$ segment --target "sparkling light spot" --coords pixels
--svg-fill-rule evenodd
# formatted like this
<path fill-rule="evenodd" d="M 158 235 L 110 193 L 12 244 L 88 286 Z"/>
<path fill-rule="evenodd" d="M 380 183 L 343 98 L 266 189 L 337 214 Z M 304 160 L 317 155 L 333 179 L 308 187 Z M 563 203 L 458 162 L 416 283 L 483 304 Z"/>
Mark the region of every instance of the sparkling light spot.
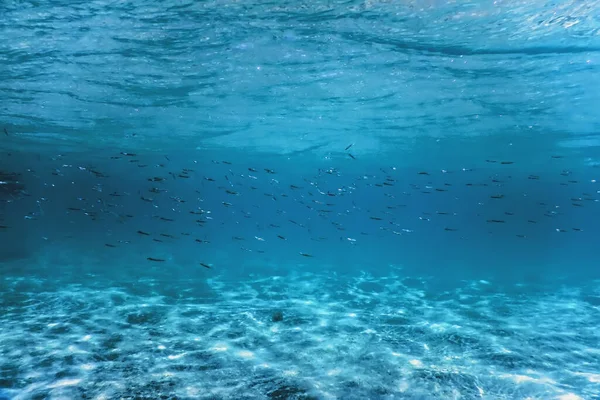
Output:
<path fill-rule="evenodd" d="M 81 379 L 65 379 L 56 382 L 53 384 L 49 385 L 50 388 L 56 388 L 70 386 L 78 385 L 81 381 Z"/>
<path fill-rule="evenodd" d="M 423 367 L 423 365 L 421 361 L 419 360 L 414 359 L 409 361 L 409 363 L 413 366 L 417 368 Z"/>
<path fill-rule="evenodd" d="M 557 397 L 557 400 L 583 400 L 583 398 L 579 396 L 572 393 L 566 393 L 568 394 L 564 394 Z"/>
<path fill-rule="evenodd" d="M 250 359 L 250 358 L 254 358 L 254 353 L 250 351 L 244 350 L 240 351 L 239 350 L 238 354 L 240 357 Z"/>
<path fill-rule="evenodd" d="M 217 345 L 212 348 L 213 351 L 222 352 L 226 351 L 228 350 L 227 346 L 223 345 Z"/>

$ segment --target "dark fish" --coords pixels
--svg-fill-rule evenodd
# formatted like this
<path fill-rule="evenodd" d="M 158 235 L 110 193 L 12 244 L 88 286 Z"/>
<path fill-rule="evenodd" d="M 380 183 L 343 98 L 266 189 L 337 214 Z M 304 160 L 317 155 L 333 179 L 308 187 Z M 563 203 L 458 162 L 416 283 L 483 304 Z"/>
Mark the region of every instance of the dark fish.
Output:
<path fill-rule="evenodd" d="M 171 238 L 175 238 L 173 235 L 169 234 L 167 234 L 161 233 L 160 236 L 165 237 Z"/>
<path fill-rule="evenodd" d="M 283 240 L 285 240 L 287 239 L 283 236 L 279 235 L 277 235 L 277 237 Z"/>
<path fill-rule="evenodd" d="M 498 195 L 491 195 L 490 198 L 495 199 L 501 199 L 505 196 L 501 194 L 496 194 Z"/>
<path fill-rule="evenodd" d="M 486 221 L 489 223 L 505 223 L 505 221 L 504 220 L 490 219 Z"/>
<path fill-rule="evenodd" d="M 447 228 L 447 227 L 443 229 L 446 231 L 458 231 L 458 229 L 454 228 Z"/>
<path fill-rule="evenodd" d="M 350 149 L 354 144 L 354 143 L 350 144 L 344 149 L 346 151 Z"/>
<path fill-rule="evenodd" d="M 75 211 L 81 211 L 81 208 L 68 207 L 68 210 Z"/>
<path fill-rule="evenodd" d="M 422 171 L 417 174 L 419 175 L 430 175 L 428 172 Z"/>
<path fill-rule="evenodd" d="M 312 258 L 313 256 L 311 254 L 300 252 L 299 254 L 304 257 Z"/>
<path fill-rule="evenodd" d="M 351 155 L 353 154 L 348 153 L 348 156 L 353 159 L 356 160 L 355 156 Z"/>
<path fill-rule="evenodd" d="M 149 257 L 147 257 L 147 260 L 155 262 L 164 262 L 165 260 L 165 259 Z"/>
<path fill-rule="evenodd" d="M 9 134 L 5 126 L 3 129 L 3 130 L 6 136 L 10 135 Z"/>
<path fill-rule="evenodd" d="M 204 267 L 208 269 L 212 269 L 210 268 L 212 267 L 207 264 L 200 262 L 199 264 Z"/>
<path fill-rule="evenodd" d="M 501 161 L 501 163 L 499 164 L 505 165 L 509 165 L 515 163 L 512 161 Z"/>
<path fill-rule="evenodd" d="M 4 225 L 0 225 L 0 229 L 8 229 L 9 227 Z"/>
<path fill-rule="evenodd" d="M 115 248 L 117 246 L 110 244 L 105 244 L 106 248 L 107 247 Z"/>
<path fill-rule="evenodd" d="M 165 221 L 172 222 L 175 220 L 173 219 L 172 219 L 164 217 L 160 217 L 159 219 Z"/>
<path fill-rule="evenodd" d="M 371 216 L 370 219 L 379 221 L 383 219 L 382 218 L 376 217 Z"/>
<path fill-rule="evenodd" d="M 140 230 L 138 230 L 137 233 L 143 235 L 148 236 L 151 234 Z"/>
<path fill-rule="evenodd" d="M 264 169 L 265 171 L 270 174 L 275 174 L 275 171 L 271 169 L 265 168 Z"/>

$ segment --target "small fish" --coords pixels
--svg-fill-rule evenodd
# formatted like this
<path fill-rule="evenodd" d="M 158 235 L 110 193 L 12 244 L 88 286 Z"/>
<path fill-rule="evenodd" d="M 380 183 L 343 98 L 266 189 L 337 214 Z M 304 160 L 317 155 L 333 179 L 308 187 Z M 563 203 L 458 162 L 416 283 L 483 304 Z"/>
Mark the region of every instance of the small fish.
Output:
<path fill-rule="evenodd" d="M 349 153 L 348 152 L 348 156 L 353 159 L 356 160 L 356 157 Z"/>
<path fill-rule="evenodd" d="M 352 143 L 347 146 L 346 147 L 344 150 L 346 151 L 350 149 L 354 144 L 355 143 Z"/>
<path fill-rule="evenodd" d="M 458 231 L 458 229 L 454 228 L 447 228 L 447 227 L 443 229 L 446 231 Z"/>
<path fill-rule="evenodd" d="M 137 233 L 142 235 L 149 236 L 150 236 L 150 233 L 145 232 L 140 230 L 138 230 Z"/>
<path fill-rule="evenodd" d="M 504 220 L 490 219 L 486 221 L 489 223 L 505 223 L 505 221 Z"/>
<path fill-rule="evenodd" d="M 370 219 L 380 221 L 382 220 L 382 218 L 371 216 Z"/>
<path fill-rule="evenodd" d="M 172 238 L 176 238 L 173 235 L 169 234 L 161 233 L 160 236 L 165 237 Z"/>
<path fill-rule="evenodd" d="M 283 240 L 287 240 L 284 236 L 280 235 L 277 235 L 277 237 Z"/>
<path fill-rule="evenodd" d="M 509 165 L 515 163 L 512 161 L 501 161 L 500 164 L 505 165 Z"/>
<path fill-rule="evenodd" d="M 9 136 L 9 134 L 5 126 L 3 129 L 3 130 L 6 136 Z"/>
<path fill-rule="evenodd" d="M 312 258 L 313 256 L 313 255 L 306 253 L 300 252 L 299 254 L 304 257 Z"/>
<path fill-rule="evenodd" d="M 505 196 L 501 194 L 497 194 L 495 195 L 491 195 L 490 198 L 495 199 L 501 199 Z"/>
<path fill-rule="evenodd" d="M 155 262 L 164 262 L 165 260 L 165 259 L 149 257 L 147 257 L 147 260 Z"/>
<path fill-rule="evenodd" d="M 211 266 L 205 263 L 201 262 L 199 264 L 204 267 L 208 269 L 211 269 Z"/>
<path fill-rule="evenodd" d="M 163 221 L 173 222 L 175 220 L 173 219 L 172 219 L 164 217 L 160 217 L 159 219 Z"/>

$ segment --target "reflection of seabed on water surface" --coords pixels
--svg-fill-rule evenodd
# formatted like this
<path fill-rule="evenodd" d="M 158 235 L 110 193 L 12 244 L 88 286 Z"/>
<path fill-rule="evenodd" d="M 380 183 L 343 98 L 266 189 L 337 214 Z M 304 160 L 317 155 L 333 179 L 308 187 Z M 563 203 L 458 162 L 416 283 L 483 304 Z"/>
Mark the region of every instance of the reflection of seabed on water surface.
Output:
<path fill-rule="evenodd" d="M 15 400 L 47 395 L 71 398 L 239 398 L 309 399 L 408 398 L 592 398 L 599 395 L 597 366 L 600 362 L 597 331 L 600 294 L 598 286 L 587 291 L 565 289 L 549 293 L 523 286 L 514 288 L 510 296 L 495 289 L 493 282 L 479 281 L 466 283 L 463 287 L 440 293 L 428 291 L 428 281 L 394 276 L 375 278 L 368 275 L 346 277 L 296 273 L 288 276 L 257 277 L 243 281 L 211 278 L 204 298 L 195 291 L 195 281 L 181 281 L 171 296 L 161 293 L 162 280 L 143 280 L 119 287 L 98 288 L 75 285 L 52 287 L 49 281 L 11 277 L 2 281 L 0 331 L 0 385 Z"/>

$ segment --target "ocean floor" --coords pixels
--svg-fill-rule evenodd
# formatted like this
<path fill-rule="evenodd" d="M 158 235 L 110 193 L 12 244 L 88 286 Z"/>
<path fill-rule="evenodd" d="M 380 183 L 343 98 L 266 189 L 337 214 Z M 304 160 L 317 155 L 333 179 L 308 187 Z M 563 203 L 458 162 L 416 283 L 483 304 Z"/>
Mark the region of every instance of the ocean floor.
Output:
<path fill-rule="evenodd" d="M 147 279 L 116 286 L 85 284 L 56 285 L 47 279 L 4 277 L 0 299 L 0 399 L 438 399 L 591 399 L 600 397 L 600 282 L 590 282 L 586 288 L 563 287 L 551 290 L 520 285 L 500 290 L 488 281 L 465 282 L 462 287 L 435 293 L 426 280 L 395 275 L 376 278 L 366 274 L 342 277 L 332 273 L 292 273 L 286 276 L 252 276 L 241 281 L 218 277 L 207 279 L 207 290 L 196 291 L 196 282 L 181 280 L 167 292 L 161 290 L 161 282 Z"/>

